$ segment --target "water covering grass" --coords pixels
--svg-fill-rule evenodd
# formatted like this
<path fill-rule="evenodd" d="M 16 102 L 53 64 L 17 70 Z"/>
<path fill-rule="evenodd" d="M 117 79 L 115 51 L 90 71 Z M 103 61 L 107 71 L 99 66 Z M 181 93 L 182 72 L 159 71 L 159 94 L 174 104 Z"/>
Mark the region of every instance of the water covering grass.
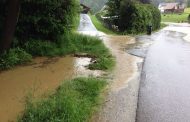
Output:
<path fill-rule="evenodd" d="M 94 78 L 77 78 L 73 80 L 66 81 L 57 89 L 56 93 L 52 95 L 45 99 L 35 102 L 30 100 L 29 99 L 27 104 L 26 109 L 23 115 L 18 121 L 19 122 L 87 122 L 90 117 L 96 109 L 101 101 L 101 99 L 100 95 L 103 90 L 107 84 L 105 80 Z"/>
<path fill-rule="evenodd" d="M 106 48 L 101 39 L 99 39 L 96 37 L 92 37 L 84 35 L 76 34 L 71 35 L 73 36 L 65 36 L 64 35 L 63 40 L 70 40 L 70 41 L 68 45 L 71 48 L 61 48 L 64 49 L 71 49 L 67 51 L 73 53 L 77 52 L 86 53 L 87 53 L 95 57 L 96 57 L 96 63 L 91 64 L 89 67 L 90 69 L 107 70 L 112 69 L 115 64 L 114 58 L 113 57 L 108 49 L 109 48 Z M 63 44 L 63 47 L 66 46 L 64 42 L 63 41 L 61 45 Z M 65 39 L 66 38 L 68 39 Z"/>
<path fill-rule="evenodd" d="M 106 70 L 111 69 L 114 65 L 114 59 L 107 48 L 105 46 L 101 40 L 95 37 L 94 37 L 83 35 L 76 33 L 66 33 L 61 37 L 57 43 L 37 41 L 36 40 L 30 41 L 25 45 L 25 50 L 31 54 L 33 55 L 40 56 L 60 56 L 77 53 L 86 53 L 96 58 L 97 62 L 93 64 L 90 65 L 89 68 L 92 69 Z"/>
<path fill-rule="evenodd" d="M 92 64 L 88 67 L 91 69 L 106 70 L 111 69 L 114 65 L 114 59 L 107 48 L 105 46 L 101 40 L 95 37 L 87 36 L 72 32 L 67 32 L 59 38 L 59 39 L 56 43 L 54 42 L 38 40 L 31 40 L 26 42 L 23 46 L 13 49 L 11 49 L 2 55 L 0 55 L 0 70 L 8 69 L 14 67 L 14 66 L 19 64 L 26 63 L 31 60 L 32 56 L 48 56 L 52 57 L 59 56 L 63 56 L 76 53 L 86 53 L 95 57 L 96 61 L 97 62 Z"/>

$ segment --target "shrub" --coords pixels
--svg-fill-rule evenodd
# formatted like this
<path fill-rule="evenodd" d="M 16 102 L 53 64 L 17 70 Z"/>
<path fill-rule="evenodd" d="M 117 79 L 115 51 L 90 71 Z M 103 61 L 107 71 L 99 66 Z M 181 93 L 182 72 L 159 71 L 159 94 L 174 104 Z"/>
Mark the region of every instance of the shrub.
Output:
<path fill-rule="evenodd" d="M 132 34 L 141 33 L 145 32 L 147 30 L 147 26 L 150 25 L 152 25 L 153 30 L 159 29 L 160 27 L 161 17 L 160 12 L 157 8 L 150 4 L 143 4 L 139 2 L 135 1 L 127 0 L 109 0 L 109 2 L 107 2 L 111 4 L 107 4 L 108 6 L 105 10 L 100 12 L 97 14 L 97 18 L 99 19 L 103 22 L 106 27 L 110 27 L 110 25 L 116 25 L 118 26 L 120 31 L 123 32 Z M 105 15 L 109 18 L 104 21 L 100 19 L 102 15 Z M 116 7 L 113 7 L 117 5 L 120 8 Z"/>
<path fill-rule="evenodd" d="M 64 33 L 67 28 L 67 31 L 73 27 L 73 22 L 75 22 L 75 18 L 76 18 L 79 7 L 78 6 L 78 2 L 75 0 L 26 0 L 22 0 L 21 5 L 21 9 L 17 27 L 16 35 L 19 40 L 20 41 L 32 39 L 39 40 L 43 40 L 56 41 L 58 37 Z"/>
<path fill-rule="evenodd" d="M 159 29 L 161 26 L 160 21 L 161 23 L 161 16 L 160 12 L 155 6 L 148 4 L 146 5 L 145 5 L 152 15 L 151 23 L 153 28 L 153 30 Z"/>
<path fill-rule="evenodd" d="M 147 25 L 152 25 L 154 31 L 160 27 L 161 16 L 159 10 L 153 6 L 152 5 L 142 4 L 133 2 L 126 0 L 128 1 L 123 1 L 121 5 L 120 16 L 119 25 L 119 29 L 122 31 L 126 31 L 128 33 L 141 33 L 146 31 L 147 27 Z"/>
<path fill-rule="evenodd" d="M 59 54 L 59 53 L 56 43 L 46 41 L 36 40 L 29 40 L 29 41 L 25 43 L 24 47 L 23 47 L 26 51 L 34 56 L 54 56 Z"/>
<path fill-rule="evenodd" d="M 188 23 L 190 23 L 190 13 L 188 16 Z"/>
<path fill-rule="evenodd" d="M 4 52 L 4 53 L 0 55 L 0 70 L 12 68 L 14 66 L 18 64 L 22 64 L 30 61 L 32 57 L 30 54 L 26 53 L 23 49 L 19 48 L 15 48 L 13 49 L 8 50 L 10 51 Z"/>

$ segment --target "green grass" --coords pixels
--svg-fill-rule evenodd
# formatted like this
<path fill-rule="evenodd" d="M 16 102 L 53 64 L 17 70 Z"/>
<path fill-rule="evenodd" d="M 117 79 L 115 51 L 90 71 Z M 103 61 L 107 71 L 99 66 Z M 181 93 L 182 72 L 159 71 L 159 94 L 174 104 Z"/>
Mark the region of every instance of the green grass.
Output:
<path fill-rule="evenodd" d="M 89 65 L 89 69 L 103 70 L 108 70 L 112 69 L 115 64 L 115 63 L 114 59 L 109 51 L 105 46 L 101 40 L 95 37 L 87 36 L 76 33 L 71 32 L 67 32 L 62 36 L 59 39 L 56 43 L 47 41 L 37 40 L 31 40 L 27 41 L 24 45 L 18 48 L 14 48 L 0 56 L 0 70 L 8 69 L 13 67 L 16 65 L 20 64 L 25 63 L 30 59 L 31 61 L 32 56 L 47 56 L 52 57 L 59 56 L 63 56 L 71 54 L 80 53 L 86 53 L 90 55 L 96 59 L 96 63 L 91 64 Z"/>
<path fill-rule="evenodd" d="M 10 69 L 11 68 L 15 66 L 16 65 L 23 64 L 31 61 L 32 58 L 33 57 L 24 50 L 20 48 L 12 48 L 14 49 L 9 49 L 11 50 L 7 51 L 0 55 L 0 70 Z"/>
<path fill-rule="evenodd" d="M 188 21 L 188 16 L 190 13 L 190 8 L 186 8 L 184 13 L 180 14 L 174 14 L 176 13 L 172 14 L 162 14 L 162 22 L 183 22 L 181 21 L 186 22 Z"/>
<path fill-rule="evenodd" d="M 47 42 L 45 42 L 37 40 L 32 40 L 27 42 L 24 47 L 26 51 L 33 55 L 38 56 L 60 56 L 77 53 L 87 53 L 90 55 L 91 55 L 96 58 L 97 62 L 90 65 L 89 67 L 90 69 L 107 70 L 112 69 L 112 68 L 114 65 L 114 60 L 111 54 L 107 48 L 105 46 L 101 40 L 95 37 L 87 36 L 75 33 L 66 33 L 61 37 L 57 43 Z"/>
<path fill-rule="evenodd" d="M 93 64 L 92 64 L 88 67 L 91 69 L 103 70 L 107 70 L 112 69 L 115 64 L 114 58 L 112 56 L 110 52 L 105 46 L 101 40 L 95 37 L 92 37 L 84 35 L 76 34 L 76 33 L 72 35 L 69 34 L 69 36 L 64 36 L 62 40 L 70 40 L 70 42 L 67 41 L 68 45 L 65 45 L 66 42 L 63 41 L 61 45 L 63 45 L 63 48 L 61 49 L 65 49 L 69 46 L 71 47 L 69 48 L 66 49 L 69 49 L 68 52 L 68 54 L 71 50 L 71 53 L 87 53 L 95 57 L 96 57 L 97 62 Z"/>
<path fill-rule="evenodd" d="M 45 99 L 35 102 L 31 102 L 30 98 L 27 103 L 26 109 L 23 115 L 18 121 L 19 122 L 87 122 L 91 116 L 96 110 L 101 102 L 101 98 L 100 95 L 103 90 L 107 84 L 105 80 L 94 78 L 77 78 L 77 79 L 66 81 L 57 89 L 56 93 L 52 95 Z"/>
<path fill-rule="evenodd" d="M 117 33 L 111 30 L 110 30 L 103 25 L 96 17 L 95 15 L 90 15 L 91 19 L 93 23 L 97 29 L 98 30 L 107 34 L 116 35 Z"/>

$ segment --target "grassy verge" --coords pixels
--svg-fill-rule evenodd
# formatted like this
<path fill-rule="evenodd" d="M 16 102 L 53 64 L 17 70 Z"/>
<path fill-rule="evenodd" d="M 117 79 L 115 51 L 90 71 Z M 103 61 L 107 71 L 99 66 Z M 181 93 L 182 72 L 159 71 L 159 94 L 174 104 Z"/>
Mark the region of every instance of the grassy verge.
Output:
<path fill-rule="evenodd" d="M 23 64 L 31 61 L 32 57 L 30 54 L 29 54 L 24 50 L 20 48 L 15 48 L 11 49 L 9 51 L 5 52 L 4 53 L 0 55 L 0 70 L 3 70 L 11 68 L 15 66 L 16 65 Z"/>
<path fill-rule="evenodd" d="M 172 14 L 162 14 L 162 22 L 187 22 L 188 18 L 189 13 L 190 15 L 190 8 L 186 8 L 184 12 L 185 13 L 179 14 L 174 14 L 176 13 Z"/>
<path fill-rule="evenodd" d="M 100 94 L 106 85 L 106 81 L 104 80 L 92 78 L 78 78 L 73 80 L 67 81 L 57 89 L 56 93 L 45 99 L 37 102 L 31 102 L 31 99 L 27 104 L 26 109 L 23 115 L 19 120 L 19 122 L 83 122 L 87 121 L 96 109 L 101 100 Z"/>
<path fill-rule="evenodd" d="M 0 70 L 8 69 L 13 67 L 16 65 L 24 63 L 30 61 L 32 56 L 48 56 L 52 57 L 57 56 L 62 56 L 70 54 L 79 53 L 87 53 L 92 56 L 96 58 L 96 63 L 91 64 L 89 67 L 90 69 L 107 70 L 111 69 L 114 65 L 114 60 L 108 49 L 105 46 L 101 40 L 95 37 L 93 37 L 82 35 L 75 33 L 68 32 L 63 35 L 56 43 L 46 41 L 36 40 L 29 40 L 25 45 L 20 48 L 11 49 L 11 50 L 4 54 L 0 56 Z"/>
<path fill-rule="evenodd" d="M 90 15 L 92 21 L 95 26 L 98 30 L 107 34 L 116 35 L 117 33 L 111 30 L 110 30 L 103 25 L 96 17 L 95 15 Z"/>
<path fill-rule="evenodd" d="M 28 41 L 28 43 L 24 47 L 26 51 L 33 55 L 42 56 L 60 56 L 77 53 L 87 53 L 90 55 L 91 55 L 96 58 L 97 62 L 90 65 L 89 67 L 90 69 L 107 70 L 111 69 L 114 65 L 114 60 L 111 54 L 107 48 L 105 46 L 101 40 L 95 37 L 87 36 L 75 33 L 66 33 L 68 34 L 64 34 L 56 44 L 55 43 L 38 41 L 32 40 L 34 41 Z"/>

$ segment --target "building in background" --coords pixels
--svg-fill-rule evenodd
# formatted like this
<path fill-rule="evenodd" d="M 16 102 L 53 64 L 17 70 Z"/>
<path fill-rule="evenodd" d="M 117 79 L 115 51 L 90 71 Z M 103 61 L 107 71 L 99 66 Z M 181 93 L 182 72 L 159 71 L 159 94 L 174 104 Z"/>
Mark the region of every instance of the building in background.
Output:
<path fill-rule="evenodd" d="M 176 2 L 177 3 L 160 3 L 158 7 L 158 9 L 159 9 L 161 13 L 183 13 L 185 8 L 185 4 L 181 4 Z"/>
<path fill-rule="evenodd" d="M 80 4 L 81 8 L 82 8 L 81 13 L 86 14 L 90 11 L 91 8 L 83 4 L 85 3 L 83 1 L 85 0 L 80 0 Z"/>

